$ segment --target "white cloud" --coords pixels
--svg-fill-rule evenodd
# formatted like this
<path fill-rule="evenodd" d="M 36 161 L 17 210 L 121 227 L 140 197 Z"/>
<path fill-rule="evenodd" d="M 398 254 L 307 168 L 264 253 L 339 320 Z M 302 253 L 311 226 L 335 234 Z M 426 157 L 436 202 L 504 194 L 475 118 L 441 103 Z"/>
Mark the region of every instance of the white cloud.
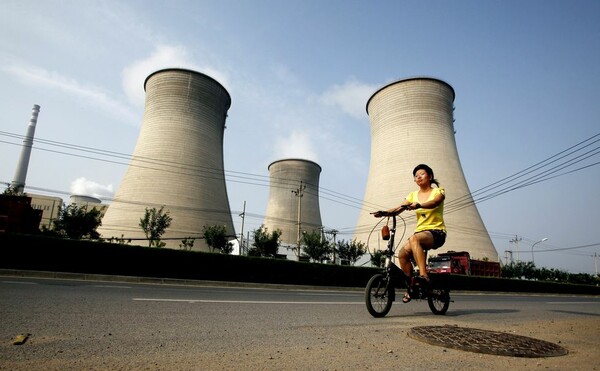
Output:
<path fill-rule="evenodd" d="M 352 80 L 340 85 L 335 85 L 331 87 L 320 96 L 321 103 L 332 106 L 337 106 L 344 112 L 357 119 L 364 119 L 366 116 L 366 103 L 377 88 L 373 85 L 369 85 Z"/>
<path fill-rule="evenodd" d="M 70 186 L 70 191 L 72 195 L 87 196 L 98 198 L 112 198 L 114 191 L 112 184 L 105 186 L 89 180 L 84 177 L 80 177 L 73 181 Z"/>
<path fill-rule="evenodd" d="M 144 83 L 147 77 L 152 73 L 158 70 L 166 68 L 181 68 L 193 70 L 207 75 L 216 80 L 228 90 L 229 80 L 225 73 L 209 66 L 199 66 L 192 61 L 186 48 L 182 46 L 159 45 L 149 57 L 135 62 L 123 70 L 122 86 L 130 102 L 140 107 L 143 107 L 145 98 Z"/>
<path fill-rule="evenodd" d="M 49 71 L 42 68 L 17 62 L 10 62 L 0 67 L 0 69 L 25 83 L 49 88 L 58 90 L 70 95 L 76 96 L 82 101 L 101 112 L 121 121 L 133 124 L 137 124 L 139 117 L 132 109 L 118 101 L 113 99 L 102 89 L 98 87 L 85 85 L 75 79 L 64 76 L 58 73 Z"/>
<path fill-rule="evenodd" d="M 283 159 L 294 158 L 310 160 L 318 163 L 318 156 L 313 147 L 313 143 L 307 133 L 295 131 L 291 131 L 288 137 L 281 137 L 276 140 L 274 147 L 274 157 L 277 159 Z"/>

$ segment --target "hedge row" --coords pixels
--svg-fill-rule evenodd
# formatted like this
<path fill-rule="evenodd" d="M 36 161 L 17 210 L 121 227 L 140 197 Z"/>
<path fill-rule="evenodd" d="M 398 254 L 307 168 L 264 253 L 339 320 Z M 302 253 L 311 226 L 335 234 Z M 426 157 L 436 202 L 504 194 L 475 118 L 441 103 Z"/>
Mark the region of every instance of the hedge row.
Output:
<path fill-rule="evenodd" d="M 0 269 L 43 271 L 176 279 L 223 281 L 229 282 L 346 287 L 365 287 L 370 277 L 381 269 L 369 267 L 359 267 L 299 262 L 287 260 L 229 255 L 169 249 L 62 239 L 34 235 L 0 234 Z M 600 295 L 600 286 L 565 284 L 549 282 L 453 275 L 447 277 L 451 290 L 556 293 Z"/>
<path fill-rule="evenodd" d="M 364 287 L 371 276 L 379 270 L 373 268 L 344 266 L 327 264 L 303 263 L 287 260 L 229 255 L 212 253 L 94 242 L 61 239 L 42 236 L 34 236 L 10 234 L 0 234 L 0 268 L 92 274 L 98 274 L 181 279 L 304 285 L 351 287 Z"/>

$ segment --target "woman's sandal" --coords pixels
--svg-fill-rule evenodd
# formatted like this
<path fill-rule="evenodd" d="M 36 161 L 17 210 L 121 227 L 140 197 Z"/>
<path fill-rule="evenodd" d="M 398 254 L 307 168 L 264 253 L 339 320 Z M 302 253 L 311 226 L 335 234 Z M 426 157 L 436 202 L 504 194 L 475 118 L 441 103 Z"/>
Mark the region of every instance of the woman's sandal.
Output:
<path fill-rule="evenodd" d="M 403 304 L 404 303 L 407 303 L 411 301 L 411 297 L 410 296 L 408 293 L 405 293 L 402 299 Z"/>

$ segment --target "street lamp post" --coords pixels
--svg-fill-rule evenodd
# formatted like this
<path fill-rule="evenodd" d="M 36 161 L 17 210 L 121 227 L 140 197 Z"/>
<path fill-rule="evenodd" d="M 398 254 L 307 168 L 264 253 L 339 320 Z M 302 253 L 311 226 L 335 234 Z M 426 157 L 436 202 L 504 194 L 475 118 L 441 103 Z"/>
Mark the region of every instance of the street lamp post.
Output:
<path fill-rule="evenodd" d="M 532 256 L 532 263 L 534 263 L 534 249 L 533 249 L 536 244 L 543 242 L 548 240 L 548 238 L 542 238 L 542 239 L 534 243 L 531 248 Z"/>

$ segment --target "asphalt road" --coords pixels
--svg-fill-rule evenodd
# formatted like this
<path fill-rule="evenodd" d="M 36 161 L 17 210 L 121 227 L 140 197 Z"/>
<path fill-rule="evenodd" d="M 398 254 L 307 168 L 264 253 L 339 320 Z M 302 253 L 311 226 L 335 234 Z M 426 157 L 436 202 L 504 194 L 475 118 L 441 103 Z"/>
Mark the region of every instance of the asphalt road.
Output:
<path fill-rule="evenodd" d="M 367 312 L 361 290 L 341 290 L 277 289 L 266 287 L 185 286 L 126 282 L 43 279 L 0 276 L 0 369 L 151 369 L 213 370 L 228 369 L 322 369 L 424 369 L 462 369 L 470 367 L 507 368 L 538 364 L 547 369 L 559 369 L 567 364 L 584 366 L 600 364 L 598 352 L 600 341 L 600 297 L 453 293 L 449 311 L 445 316 L 433 316 L 425 301 L 395 302 L 387 317 L 380 319 L 372 318 Z M 560 344 L 570 351 L 566 356 L 530 360 L 481 354 L 437 347 L 406 337 L 411 327 L 424 325 L 457 326 L 499 331 L 533 337 Z M 18 334 L 28 335 L 23 345 L 12 345 Z M 596 350 L 592 352 L 581 349 L 590 347 Z"/>

